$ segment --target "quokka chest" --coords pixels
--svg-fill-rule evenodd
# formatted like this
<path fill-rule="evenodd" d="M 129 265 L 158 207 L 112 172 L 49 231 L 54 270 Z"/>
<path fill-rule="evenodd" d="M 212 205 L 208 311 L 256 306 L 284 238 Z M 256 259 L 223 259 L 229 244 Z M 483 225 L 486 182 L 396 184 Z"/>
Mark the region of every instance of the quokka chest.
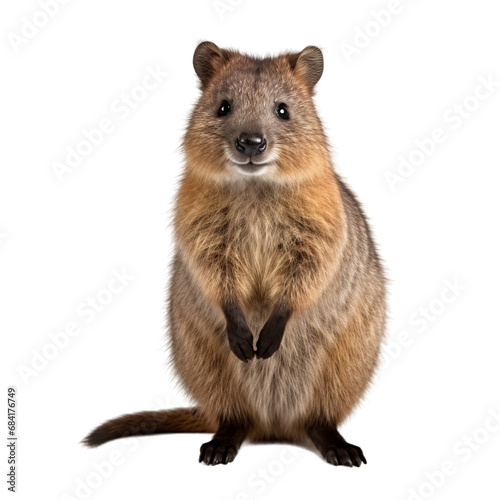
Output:
<path fill-rule="evenodd" d="M 286 263 L 289 258 L 288 249 L 290 245 L 291 235 L 287 233 L 286 228 L 271 216 L 257 211 L 249 210 L 245 217 L 236 217 L 228 222 L 226 249 L 226 257 L 234 279 L 235 288 L 245 302 L 250 303 L 258 302 L 263 303 L 272 302 L 280 292 L 283 286 L 283 274 L 286 270 Z"/>

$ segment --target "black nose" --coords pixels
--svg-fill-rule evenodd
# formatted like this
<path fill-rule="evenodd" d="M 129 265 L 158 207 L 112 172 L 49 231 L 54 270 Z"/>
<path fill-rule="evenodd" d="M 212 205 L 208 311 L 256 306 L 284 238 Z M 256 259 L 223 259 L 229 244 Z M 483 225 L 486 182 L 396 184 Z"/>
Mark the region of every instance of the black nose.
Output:
<path fill-rule="evenodd" d="M 260 134 L 256 134 L 242 133 L 235 143 L 237 150 L 246 155 L 250 157 L 255 156 L 263 152 L 267 148 L 267 143 L 264 137 Z"/>

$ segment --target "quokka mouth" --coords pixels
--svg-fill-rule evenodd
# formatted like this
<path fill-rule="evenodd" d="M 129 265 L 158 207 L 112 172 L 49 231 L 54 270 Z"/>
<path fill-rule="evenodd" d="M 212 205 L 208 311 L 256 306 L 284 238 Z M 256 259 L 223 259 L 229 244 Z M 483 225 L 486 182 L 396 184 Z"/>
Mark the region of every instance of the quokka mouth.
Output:
<path fill-rule="evenodd" d="M 257 163 L 250 161 L 244 163 L 232 160 L 229 161 L 241 172 L 247 175 L 260 175 L 264 173 L 267 169 L 269 167 L 273 164 L 274 161 L 268 161 Z"/>

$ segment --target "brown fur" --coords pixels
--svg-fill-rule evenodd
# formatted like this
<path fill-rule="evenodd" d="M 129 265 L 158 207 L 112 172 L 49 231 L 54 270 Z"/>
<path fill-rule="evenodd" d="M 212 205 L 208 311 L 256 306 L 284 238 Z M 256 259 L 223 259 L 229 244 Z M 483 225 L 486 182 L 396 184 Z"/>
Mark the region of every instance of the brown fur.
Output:
<path fill-rule="evenodd" d="M 85 438 L 84 443 L 89 446 L 98 446 L 110 440 L 136 435 L 146 435 L 158 433 L 176 433 L 180 432 L 187 433 L 215 432 L 216 426 L 210 424 L 198 408 L 176 409 L 160 411 L 147 411 L 123 415 L 120 417 L 107 421 L 97 428 Z"/>
<path fill-rule="evenodd" d="M 362 210 L 350 191 L 334 172 L 324 132 L 312 100 L 314 86 L 322 72 L 321 51 L 311 46 L 302 52 L 260 59 L 225 50 L 205 41 L 195 52 L 195 64 L 203 93 L 193 111 L 184 140 L 186 167 L 178 192 L 174 220 L 176 251 L 172 264 L 168 313 L 173 365 L 188 393 L 197 401 L 196 419 L 203 415 L 205 429 L 215 430 L 222 421 L 245 422 L 245 432 L 251 439 L 301 441 L 309 434 L 315 443 L 319 438 L 308 430 L 318 422 L 330 422 L 334 429 L 352 410 L 364 392 L 376 365 L 385 322 L 385 287 L 382 269 Z M 229 302 L 239 305 L 257 346 L 259 335 L 271 314 L 281 306 L 291 311 L 279 349 L 268 359 L 253 359 L 244 364 L 229 348 L 224 307 Z M 231 162 L 234 140 L 243 130 L 264 132 L 269 145 L 263 157 L 272 158 L 267 174 L 260 176 L 242 176 Z M 139 413 L 136 419 L 129 416 L 103 425 L 97 444 L 114 438 L 145 416 Z M 278 102 L 287 102 L 292 117 L 285 124 L 272 112 Z M 232 119 L 220 118 L 215 112 L 223 99 L 231 101 Z M 170 432 L 179 422 L 166 425 L 168 413 L 163 413 L 157 432 Z M 181 432 L 199 427 L 180 423 Z"/>

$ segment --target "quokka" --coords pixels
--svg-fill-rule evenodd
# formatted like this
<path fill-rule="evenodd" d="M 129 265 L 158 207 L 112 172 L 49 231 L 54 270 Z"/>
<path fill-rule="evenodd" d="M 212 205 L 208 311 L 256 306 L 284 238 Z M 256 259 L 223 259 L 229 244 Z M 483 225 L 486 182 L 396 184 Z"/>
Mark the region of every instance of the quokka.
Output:
<path fill-rule="evenodd" d="M 171 270 L 168 304 L 169 336 L 173 365 L 184 387 L 197 403 L 195 408 L 145 412 L 122 416 L 101 425 L 85 438 L 84 443 L 92 447 L 128 435 L 182 432 L 215 432 L 212 440 L 202 445 L 199 461 L 212 465 L 232 462 L 244 440 L 302 443 L 312 442 L 327 461 L 333 465 L 358 466 L 367 462 L 360 447 L 346 442 L 337 429 L 362 396 L 376 366 L 385 323 L 386 309 L 384 273 L 365 217 L 354 195 L 334 170 L 325 134 L 313 103 L 314 88 L 323 73 L 323 52 L 312 45 L 299 52 L 264 58 L 252 57 L 203 41 L 194 52 L 194 67 L 200 81 L 201 96 L 193 109 L 184 139 L 185 168 L 178 192 L 173 220 L 176 248 Z"/>

